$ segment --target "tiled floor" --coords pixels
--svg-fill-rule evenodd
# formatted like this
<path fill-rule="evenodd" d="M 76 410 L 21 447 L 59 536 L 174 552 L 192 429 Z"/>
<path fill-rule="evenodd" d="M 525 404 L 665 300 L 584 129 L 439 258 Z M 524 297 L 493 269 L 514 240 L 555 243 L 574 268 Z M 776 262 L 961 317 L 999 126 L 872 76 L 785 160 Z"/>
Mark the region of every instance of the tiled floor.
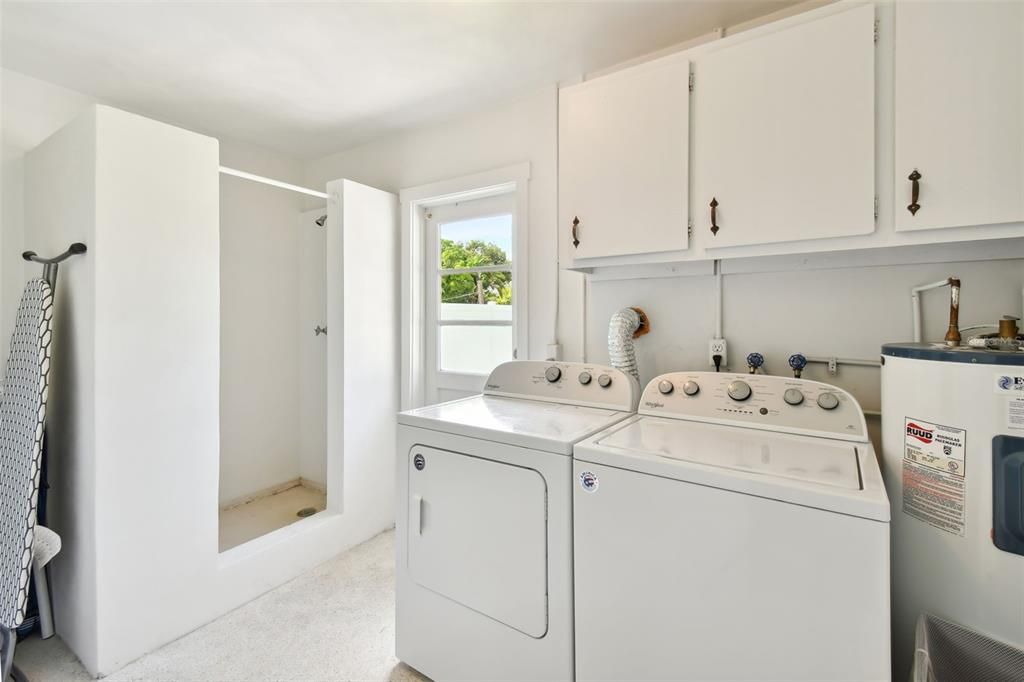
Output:
<path fill-rule="evenodd" d="M 324 511 L 326 499 L 324 492 L 298 484 L 294 487 L 225 509 L 220 511 L 219 548 L 221 552 L 302 519 L 296 514 L 300 509 L 312 507 L 319 511 Z"/>
<path fill-rule="evenodd" d="M 305 573 L 299 577 L 113 673 L 103 682 L 167 682 L 360 681 L 423 682 L 427 679 L 395 659 L 394 532 L 387 532 Z M 16 662 L 32 682 L 85 682 L 92 679 L 74 655 L 58 637 L 43 641 L 34 635 L 16 646 Z"/>

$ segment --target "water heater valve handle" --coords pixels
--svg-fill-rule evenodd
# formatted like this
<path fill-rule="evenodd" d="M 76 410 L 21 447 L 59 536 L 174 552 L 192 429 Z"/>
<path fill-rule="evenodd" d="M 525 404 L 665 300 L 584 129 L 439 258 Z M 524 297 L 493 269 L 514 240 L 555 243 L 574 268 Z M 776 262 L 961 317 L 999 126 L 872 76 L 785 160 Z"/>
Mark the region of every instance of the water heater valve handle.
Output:
<path fill-rule="evenodd" d="M 800 378 L 803 370 L 807 364 L 807 359 L 802 353 L 795 353 L 789 357 L 788 362 L 789 365 L 793 370 L 795 378 Z"/>
<path fill-rule="evenodd" d="M 748 354 L 746 359 L 750 374 L 755 374 L 760 367 L 764 364 L 764 358 L 762 354 L 755 352 Z"/>

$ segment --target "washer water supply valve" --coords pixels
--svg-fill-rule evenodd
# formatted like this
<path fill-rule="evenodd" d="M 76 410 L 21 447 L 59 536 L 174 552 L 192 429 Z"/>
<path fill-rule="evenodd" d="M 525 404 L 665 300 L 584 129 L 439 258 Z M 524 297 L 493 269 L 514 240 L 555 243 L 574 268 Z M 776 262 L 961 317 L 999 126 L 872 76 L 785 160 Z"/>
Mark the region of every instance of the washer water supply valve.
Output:
<path fill-rule="evenodd" d="M 754 351 L 753 353 L 748 354 L 746 359 L 750 374 L 755 374 L 759 368 L 763 366 L 765 360 L 763 355 Z"/>
<path fill-rule="evenodd" d="M 807 364 L 807 359 L 802 353 L 795 353 L 788 358 L 788 364 L 793 370 L 795 378 L 800 378 L 803 370 Z"/>

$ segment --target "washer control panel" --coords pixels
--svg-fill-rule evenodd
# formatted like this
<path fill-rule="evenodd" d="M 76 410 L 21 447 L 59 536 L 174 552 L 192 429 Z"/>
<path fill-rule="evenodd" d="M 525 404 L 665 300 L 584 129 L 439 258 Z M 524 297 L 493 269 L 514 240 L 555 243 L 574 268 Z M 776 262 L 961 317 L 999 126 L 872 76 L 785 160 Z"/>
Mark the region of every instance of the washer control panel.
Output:
<path fill-rule="evenodd" d="M 637 409 L 640 393 L 639 385 L 634 377 L 613 367 L 585 363 L 522 361 L 514 361 L 501 364 L 493 370 L 485 383 L 484 394 L 508 397 L 543 400 L 633 412 Z"/>
<path fill-rule="evenodd" d="M 823 383 L 804 379 L 769 375 L 704 372 L 676 372 L 657 377 L 648 384 L 642 395 L 639 413 L 674 418 L 862 441 L 867 440 L 867 431 L 863 413 L 857 401 L 842 389 Z"/>

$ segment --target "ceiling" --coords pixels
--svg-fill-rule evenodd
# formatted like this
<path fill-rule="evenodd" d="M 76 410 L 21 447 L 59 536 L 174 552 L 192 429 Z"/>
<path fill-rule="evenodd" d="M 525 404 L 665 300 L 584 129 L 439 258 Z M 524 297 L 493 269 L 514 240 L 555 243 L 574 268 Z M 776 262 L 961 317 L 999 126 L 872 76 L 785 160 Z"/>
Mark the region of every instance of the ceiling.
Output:
<path fill-rule="evenodd" d="M 721 26 L 730 26 L 793 4 L 795 0 L 686 0 L 651 2 L 201 2 L 2 2 L 2 66 L 86 94 L 109 104 L 209 134 L 250 142 L 299 158 L 320 157 L 402 129 L 481 107 L 693 38 Z"/>

